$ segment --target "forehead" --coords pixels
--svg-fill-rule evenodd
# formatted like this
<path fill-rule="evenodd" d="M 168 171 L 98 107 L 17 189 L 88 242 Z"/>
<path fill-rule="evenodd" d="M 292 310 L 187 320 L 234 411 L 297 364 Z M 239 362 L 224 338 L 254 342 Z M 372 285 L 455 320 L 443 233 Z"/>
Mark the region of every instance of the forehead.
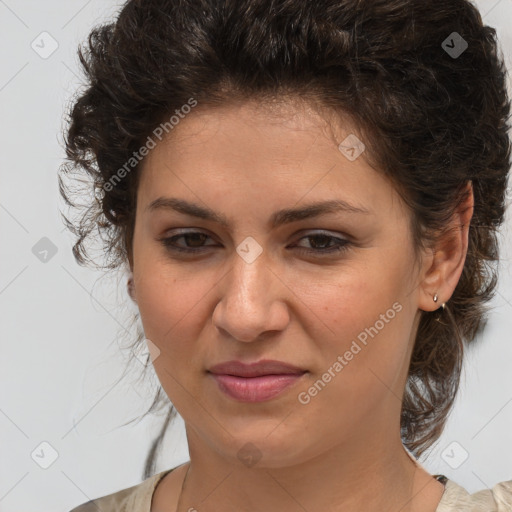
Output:
<path fill-rule="evenodd" d="M 147 204 L 166 190 L 170 192 L 179 189 L 189 196 L 197 194 L 203 199 L 205 193 L 220 200 L 219 194 L 238 193 L 250 199 L 251 193 L 258 192 L 257 196 L 271 201 L 279 198 L 293 203 L 302 200 L 318 200 L 327 193 L 339 192 L 347 197 L 357 196 L 371 205 L 383 204 L 384 194 L 393 195 L 393 191 L 387 179 L 366 162 L 364 151 L 356 159 L 350 160 L 339 148 L 340 142 L 357 140 L 360 134 L 348 118 L 337 119 L 328 112 L 320 112 L 304 102 L 281 102 L 269 105 L 256 102 L 247 102 L 223 105 L 212 108 L 197 106 L 193 112 L 183 117 L 144 159 L 139 187 L 140 201 Z"/>
<path fill-rule="evenodd" d="M 363 139 L 356 124 L 348 114 L 336 112 L 325 107 L 293 97 L 288 98 L 281 97 L 273 100 L 253 99 L 245 101 L 237 101 L 216 105 L 199 105 L 186 115 L 174 116 L 174 125 L 166 128 L 163 138 L 157 145 L 157 149 L 149 154 L 145 161 L 151 161 L 156 155 L 161 156 L 166 149 L 172 148 L 173 152 L 195 151 L 199 145 L 208 145 L 208 149 L 216 149 L 223 152 L 250 151 L 253 147 L 264 146 L 268 148 L 277 147 L 282 150 L 283 155 L 295 155 L 300 158 L 304 148 L 297 144 L 292 151 L 287 151 L 294 142 L 311 143 L 315 140 L 315 145 L 323 149 L 337 147 L 341 141 L 351 134 Z M 360 158 L 365 159 L 364 152 Z"/>

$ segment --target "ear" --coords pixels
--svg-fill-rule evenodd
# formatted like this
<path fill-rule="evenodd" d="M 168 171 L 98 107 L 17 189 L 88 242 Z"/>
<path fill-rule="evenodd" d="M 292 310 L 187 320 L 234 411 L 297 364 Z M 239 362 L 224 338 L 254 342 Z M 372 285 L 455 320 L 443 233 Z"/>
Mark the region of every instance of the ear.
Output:
<path fill-rule="evenodd" d="M 420 278 L 419 297 L 418 308 L 424 311 L 435 311 L 452 296 L 462 273 L 467 253 L 469 227 L 474 208 L 474 198 L 472 182 L 468 181 L 466 188 L 467 197 L 459 206 L 451 219 L 449 227 L 446 233 L 442 235 L 432 250 L 432 254 L 425 260 Z M 434 303 L 433 298 L 437 292 L 438 301 Z"/>
<path fill-rule="evenodd" d="M 137 302 L 136 297 L 136 293 L 133 275 L 133 272 L 130 271 L 127 282 L 127 290 L 130 297 L 135 303 Z"/>

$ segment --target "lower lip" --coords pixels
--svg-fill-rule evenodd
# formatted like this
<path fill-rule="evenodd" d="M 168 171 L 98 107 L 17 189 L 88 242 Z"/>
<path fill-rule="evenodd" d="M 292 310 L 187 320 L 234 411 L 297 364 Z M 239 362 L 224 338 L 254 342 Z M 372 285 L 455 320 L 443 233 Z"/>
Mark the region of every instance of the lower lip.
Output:
<path fill-rule="evenodd" d="M 247 378 L 223 374 L 210 374 L 216 381 L 220 389 L 226 394 L 234 399 L 245 402 L 259 402 L 268 400 L 274 398 L 299 380 L 305 373 L 300 374 L 291 374 L 267 375 Z"/>

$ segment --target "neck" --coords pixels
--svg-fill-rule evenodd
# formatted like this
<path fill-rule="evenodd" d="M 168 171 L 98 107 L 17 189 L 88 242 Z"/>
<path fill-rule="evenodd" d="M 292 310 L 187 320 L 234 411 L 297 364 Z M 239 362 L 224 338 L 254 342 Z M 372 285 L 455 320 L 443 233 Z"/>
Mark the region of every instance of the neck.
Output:
<path fill-rule="evenodd" d="M 198 510 L 202 512 L 253 510 L 327 511 L 360 510 L 367 512 L 435 512 L 444 488 L 407 454 L 399 437 L 392 443 L 374 445 L 370 442 L 347 442 L 334 447 L 328 452 L 305 459 L 297 464 L 277 467 L 271 464 L 258 463 L 251 467 L 246 467 L 238 461 L 226 459 L 213 451 L 192 431 L 187 430 L 190 456 L 190 463 L 185 485 L 177 512 Z"/>

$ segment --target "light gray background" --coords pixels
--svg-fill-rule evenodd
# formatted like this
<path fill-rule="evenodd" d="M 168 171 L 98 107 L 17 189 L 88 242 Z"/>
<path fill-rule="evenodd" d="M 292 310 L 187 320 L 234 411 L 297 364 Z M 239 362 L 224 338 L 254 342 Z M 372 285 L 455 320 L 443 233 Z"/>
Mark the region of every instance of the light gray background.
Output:
<path fill-rule="evenodd" d="M 126 333 L 128 313 L 124 276 L 103 277 L 99 272 L 77 266 L 71 254 L 72 236 L 64 229 L 58 212 L 63 206 L 58 194 L 56 175 L 63 158 L 62 135 L 64 109 L 79 85 L 76 51 L 79 42 L 84 41 L 92 26 L 110 19 L 123 3 L 100 0 L 35 1 L 0 0 L 0 38 L 3 62 L 0 71 L 0 103 L 1 133 L 0 170 L 1 268 L 0 275 L 1 347 L 0 370 L 0 512 L 67 511 L 82 502 L 140 483 L 145 454 L 162 418 L 152 418 L 120 428 L 122 424 L 142 414 L 150 405 L 158 380 L 138 381 L 138 367 L 120 381 L 126 354 L 119 349 L 120 334 Z M 443 473 L 472 492 L 512 478 L 512 390 L 511 361 L 512 295 L 510 214 L 502 232 L 501 280 L 488 327 L 480 343 L 468 352 L 459 398 L 442 438 L 424 465 L 431 473 Z M 509 70 L 512 56 L 512 0 L 476 2 L 487 24 L 497 28 Z M 157 472 L 189 460 L 182 420 L 177 420 L 166 441 Z M 56 246 L 57 253 L 43 264 L 31 250 L 45 236 Z M 42 52 L 51 49 L 49 36 L 39 36 L 46 30 L 58 44 L 56 52 L 44 59 L 30 46 L 35 39 Z M 48 442 L 59 456 L 46 470 L 37 463 L 50 462 L 51 450 L 41 442 Z M 470 457 L 455 469 L 455 464 L 465 449 Z"/>

